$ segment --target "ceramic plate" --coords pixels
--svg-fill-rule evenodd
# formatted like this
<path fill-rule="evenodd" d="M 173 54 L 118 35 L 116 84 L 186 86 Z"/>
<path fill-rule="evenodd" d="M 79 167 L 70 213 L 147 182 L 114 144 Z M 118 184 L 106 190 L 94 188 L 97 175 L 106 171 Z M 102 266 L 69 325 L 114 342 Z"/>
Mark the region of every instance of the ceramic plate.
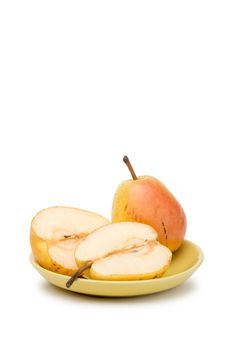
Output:
<path fill-rule="evenodd" d="M 70 277 L 52 272 L 43 268 L 37 263 L 31 254 L 30 260 L 32 264 L 45 279 L 56 286 L 63 288 L 69 291 L 96 296 L 115 297 L 122 297 L 143 295 L 155 293 L 175 287 L 181 284 L 189 278 L 201 264 L 203 260 L 203 254 L 201 249 L 191 241 L 185 240 L 181 247 L 173 255 L 172 261 L 168 270 L 162 277 L 148 280 L 130 281 L 105 281 L 86 279 L 81 278 L 74 282 L 72 286 L 68 289 L 66 287 L 66 282 Z"/>

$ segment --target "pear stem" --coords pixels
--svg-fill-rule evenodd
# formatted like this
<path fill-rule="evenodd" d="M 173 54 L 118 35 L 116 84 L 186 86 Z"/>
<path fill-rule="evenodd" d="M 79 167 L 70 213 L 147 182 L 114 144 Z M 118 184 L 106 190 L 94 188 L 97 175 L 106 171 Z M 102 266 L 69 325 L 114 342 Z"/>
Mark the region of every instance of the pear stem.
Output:
<path fill-rule="evenodd" d="M 123 160 L 125 164 L 126 164 L 132 176 L 133 180 L 137 180 L 138 179 L 133 168 L 129 159 L 126 155 L 123 157 Z"/>
<path fill-rule="evenodd" d="M 84 265 L 79 268 L 67 282 L 66 285 L 67 288 L 71 288 L 70 287 L 74 282 L 76 280 L 81 276 L 84 271 L 90 267 L 93 263 L 94 262 L 90 261 L 88 262 Z"/>

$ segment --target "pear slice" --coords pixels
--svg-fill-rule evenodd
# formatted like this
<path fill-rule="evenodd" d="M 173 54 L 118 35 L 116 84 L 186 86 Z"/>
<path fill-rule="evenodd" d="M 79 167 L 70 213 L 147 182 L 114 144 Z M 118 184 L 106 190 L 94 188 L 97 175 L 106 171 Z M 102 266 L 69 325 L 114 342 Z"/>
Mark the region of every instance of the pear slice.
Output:
<path fill-rule="evenodd" d="M 157 242 L 150 242 L 136 249 L 132 249 L 124 252 L 111 255 L 96 261 L 92 265 L 89 273 L 92 279 L 105 280 L 119 281 L 142 280 L 150 279 L 161 276 L 167 269 L 170 263 L 172 255 L 171 251 L 166 247 Z"/>
<path fill-rule="evenodd" d="M 49 270 L 63 274 L 72 275 L 77 269 L 77 265 L 74 256 L 75 248 L 89 233 L 98 228 L 109 223 L 107 219 L 97 214 L 87 211 L 75 208 L 67 207 L 50 207 L 39 212 L 33 219 L 31 225 L 30 238 L 32 251 L 36 259 L 41 266 Z"/>
<path fill-rule="evenodd" d="M 157 232 L 150 226 L 145 224 L 133 222 L 119 222 L 106 225 L 94 231 L 81 242 L 75 249 L 75 257 L 79 270 L 70 278 L 66 284 L 68 289 L 72 284 L 85 270 L 89 269 L 89 277 L 93 279 L 112 280 L 128 280 L 149 279 L 157 276 L 161 276 L 170 264 L 172 253 L 167 247 L 161 245 L 157 240 Z"/>
<path fill-rule="evenodd" d="M 144 224 L 132 222 L 120 222 L 106 225 L 98 229 L 93 232 L 80 243 L 75 252 L 75 258 L 78 266 L 82 266 L 89 261 L 94 261 L 101 258 L 111 254 L 137 247 L 141 246 L 149 241 L 155 241 L 157 238 L 157 233 L 151 226 Z"/>

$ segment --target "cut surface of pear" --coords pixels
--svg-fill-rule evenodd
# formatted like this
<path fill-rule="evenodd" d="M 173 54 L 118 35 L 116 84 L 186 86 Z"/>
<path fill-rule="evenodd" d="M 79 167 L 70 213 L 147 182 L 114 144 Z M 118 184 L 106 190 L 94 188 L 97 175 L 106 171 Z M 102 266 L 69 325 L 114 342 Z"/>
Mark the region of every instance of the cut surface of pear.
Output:
<path fill-rule="evenodd" d="M 94 261 L 101 258 L 105 257 L 108 255 L 144 245 L 146 242 L 153 241 L 157 240 L 157 232 L 150 226 L 145 224 L 130 222 L 120 222 L 106 225 L 98 229 L 93 232 L 82 241 L 77 247 L 75 253 L 75 258 L 79 267 L 84 264 L 88 261 Z"/>
<path fill-rule="evenodd" d="M 166 247 L 157 242 L 150 242 L 138 248 L 134 248 L 128 251 L 125 251 L 121 253 L 114 254 L 98 260 L 93 263 L 90 270 L 90 277 L 94 279 L 105 280 L 134 280 L 149 279 L 161 276 L 166 270 L 170 263 L 172 255 L 171 251 Z"/>
<path fill-rule="evenodd" d="M 31 225 L 30 240 L 33 253 L 36 259 L 41 266 L 49 270 L 70 275 L 77 269 L 77 265 L 74 256 L 75 249 L 82 239 L 94 230 L 109 223 L 107 219 L 95 213 L 75 208 L 67 207 L 50 207 L 39 212 L 33 219 Z"/>

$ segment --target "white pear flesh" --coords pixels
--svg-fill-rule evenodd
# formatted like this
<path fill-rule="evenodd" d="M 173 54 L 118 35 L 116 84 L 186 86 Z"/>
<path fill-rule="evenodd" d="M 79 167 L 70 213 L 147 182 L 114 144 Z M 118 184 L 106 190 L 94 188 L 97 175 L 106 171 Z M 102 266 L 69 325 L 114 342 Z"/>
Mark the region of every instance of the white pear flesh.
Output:
<path fill-rule="evenodd" d="M 120 222 L 103 226 L 93 232 L 82 241 L 77 247 L 75 251 L 75 258 L 78 266 L 82 266 L 89 261 L 94 261 L 101 258 L 105 257 L 110 254 L 117 253 L 123 250 L 126 250 L 141 246 L 148 242 L 152 241 L 156 241 L 157 237 L 157 232 L 150 226 L 145 224 L 132 222 Z"/>
<path fill-rule="evenodd" d="M 100 227 L 109 223 L 107 219 L 95 213 L 80 209 L 68 207 L 50 207 L 39 212 L 33 219 L 31 225 L 30 238 L 32 251 L 38 263 L 46 269 L 64 274 L 72 275 L 77 269 L 77 265 L 74 256 L 75 250 L 78 244 L 91 232 Z"/>
<path fill-rule="evenodd" d="M 167 269 L 171 261 L 172 254 L 170 250 L 166 247 L 157 242 L 150 242 L 152 243 L 147 243 L 141 247 L 120 253 L 114 254 L 98 260 L 93 263 L 89 272 L 91 279 L 116 281 L 133 280 L 141 280 L 150 279 L 161 276 Z"/>

